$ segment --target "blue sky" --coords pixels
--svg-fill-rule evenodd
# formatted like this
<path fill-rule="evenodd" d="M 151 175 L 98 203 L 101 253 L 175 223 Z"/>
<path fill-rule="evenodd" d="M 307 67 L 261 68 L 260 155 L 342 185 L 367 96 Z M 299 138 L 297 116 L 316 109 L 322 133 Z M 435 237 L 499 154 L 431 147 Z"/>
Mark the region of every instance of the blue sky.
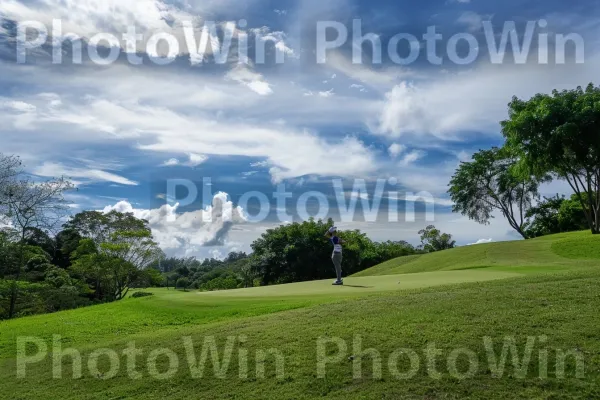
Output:
<path fill-rule="evenodd" d="M 298 220 L 294 205 L 303 193 L 320 191 L 328 198 L 329 212 L 341 227 L 361 229 L 377 240 L 405 240 L 418 243 L 418 230 L 431 223 L 452 234 L 461 245 L 483 240 L 510 240 L 516 237 L 500 216 L 484 227 L 453 213 L 445 191 L 452 172 L 476 150 L 503 143 L 498 123 L 506 117 L 506 105 L 513 95 L 526 98 L 540 92 L 597 82 L 600 17 L 598 4 L 588 0 L 579 2 L 511 0 L 498 3 L 478 0 L 403 1 L 309 0 L 304 1 L 162 0 L 119 1 L 63 0 L 2 0 L 0 10 L 0 152 L 20 154 L 30 173 L 41 178 L 59 175 L 70 176 L 79 189 L 68 195 L 74 212 L 83 209 L 120 209 L 149 219 L 160 245 L 171 255 L 221 256 L 232 250 L 249 250 L 250 243 L 268 228 L 279 224 L 276 200 L 271 195 L 282 184 L 292 193 L 287 209 Z M 424 202 L 417 203 L 415 221 L 388 222 L 390 202 L 385 193 L 376 222 L 363 221 L 360 205 L 354 221 L 341 222 L 331 179 L 342 179 L 346 198 L 352 199 L 353 185 L 363 179 L 369 195 L 353 196 L 372 200 L 377 180 L 393 179 L 395 184 L 387 184 L 384 192 L 428 192 L 435 201 L 435 222 L 427 221 Z M 183 44 L 166 66 L 150 62 L 145 46 L 152 35 L 167 34 L 186 45 L 183 23 L 189 20 L 197 37 L 209 20 L 221 27 L 229 20 L 235 23 L 231 58 L 219 65 L 208 50 L 205 63 L 198 63 Z M 51 36 L 44 45 L 28 51 L 26 63 L 17 63 L 16 28 L 26 21 L 37 21 L 51 31 L 53 18 L 62 21 L 62 34 L 72 33 L 84 39 L 82 64 L 72 64 L 73 47 L 66 42 L 59 49 L 63 63 L 52 64 L 53 45 L 62 38 Z M 135 51 L 144 60 L 140 66 L 128 62 L 133 50 L 120 42 L 120 58 L 109 66 L 96 65 L 86 54 L 89 46 L 106 56 L 106 43 L 88 44 L 100 32 L 120 37 L 132 26 L 144 37 Z M 535 27 L 530 50 L 523 63 L 517 64 L 509 41 L 503 64 L 491 63 L 487 23 L 498 42 L 507 23 L 513 22 L 519 42 L 525 39 L 528 20 Z M 176 207 L 177 200 L 167 194 L 167 181 L 184 178 L 201 186 L 204 178 L 211 178 L 210 191 L 224 206 L 212 206 L 212 197 Z M 317 63 L 317 24 L 327 21 L 345 26 L 350 40 L 327 52 L 326 63 Z M 419 56 L 405 65 L 398 64 L 386 53 L 391 38 L 400 33 L 414 35 Z M 477 56 L 463 66 L 453 61 L 446 47 L 456 33 L 475 40 Z M 263 222 L 253 224 L 248 216 L 258 212 L 254 201 L 240 208 L 240 199 L 251 190 L 267 194 L 272 210 Z M 370 41 L 358 47 L 352 43 L 354 20 L 359 20 L 363 35 L 370 33 L 383 44 L 382 62 L 374 62 Z M 572 42 L 566 46 L 565 64 L 556 65 L 557 34 L 578 36 L 582 42 L 580 60 Z M 424 35 L 432 28 L 442 36 L 435 51 L 442 64 L 430 62 Z M 249 63 L 241 63 L 237 55 L 241 35 L 249 36 Z M 564 183 L 555 182 L 542 188 L 545 194 L 568 193 Z M 470 51 L 466 40 L 457 40 L 455 56 L 465 60 Z M 266 62 L 262 65 L 256 58 L 256 44 L 266 42 Z M 548 63 L 540 63 L 540 49 L 545 41 L 548 36 Z M 406 58 L 410 49 L 407 41 L 400 41 L 397 54 Z M 353 63 L 353 53 L 362 50 L 362 64 Z M 307 203 L 309 212 L 318 213 L 314 199 Z M 154 56 L 165 56 L 168 51 L 160 45 Z M 274 62 L 278 51 L 285 56 L 283 64 Z M 400 200 L 397 208 L 402 216 L 407 208 Z M 201 216 L 213 215 L 209 223 Z"/>

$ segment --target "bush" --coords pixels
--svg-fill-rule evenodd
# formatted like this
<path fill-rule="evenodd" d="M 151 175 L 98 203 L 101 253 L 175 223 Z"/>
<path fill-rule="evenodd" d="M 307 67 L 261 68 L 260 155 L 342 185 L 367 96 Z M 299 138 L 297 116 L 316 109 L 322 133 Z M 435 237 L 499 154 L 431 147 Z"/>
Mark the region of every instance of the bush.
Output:
<path fill-rule="evenodd" d="M 0 319 L 4 319 L 8 318 L 8 313 L 12 288 L 16 284 L 18 288 L 18 295 L 15 310 L 15 317 L 20 317 L 77 308 L 94 304 L 88 299 L 81 296 L 78 289 L 72 286 L 65 286 L 58 288 L 48 284 L 37 283 L 33 283 L 22 281 L 17 282 L 5 280 L 0 280 Z"/>
<path fill-rule="evenodd" d="M 153 296 L 153 293 L 146 292 L 140 291 L 134 293 L 130 296 L 133 298 L 139 298 L 144 297 Z"/>

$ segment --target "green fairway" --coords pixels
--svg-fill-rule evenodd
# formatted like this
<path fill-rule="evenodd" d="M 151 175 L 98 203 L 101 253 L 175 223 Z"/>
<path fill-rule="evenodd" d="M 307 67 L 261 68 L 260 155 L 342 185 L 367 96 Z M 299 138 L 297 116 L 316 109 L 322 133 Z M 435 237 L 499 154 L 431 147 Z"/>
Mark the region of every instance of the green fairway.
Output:
<path fill-rule="evenodd" d="M 202 293 L 197 293 L 201 296 L 207 296 L 217 298 L 230 298 L 241 297 L 258 298 L 278 296 L 310 296 L 319 295 L 336 296 L 355 295 L 363 293 L 381 292 L 406 289 L 412 289 L 449 284 L 483 281 L 507 278 L 522 275 L 517 272 L 509 272 L 489 270 L 469 270 L 467 271 L 441 271 L 393 276 L 379 276 L 349 277 L 344 280 L 344 286 L 333 286 L 331 280 L 297 283 L 264 287 Z"/>
<path fill-rule="evenodd" d="M 180 399 L 195 398 L 218 399 L 307 399 L 324 397 L 344 399 L 399 398 L 457 399 L 461 398 L 502 399 L 578 397 L 598 399 L 600 371 L 600 327 L 598 287 L 600 283 L 599 239 L 586 233 L 573 233 L 526 241 L 480 245 L 393 260 L 346 279 L 343 287 L 332 286 L 330 280 L 217 292 L 178 291 L 155 288 L 153 296 L 45 315 L 0 322 L 0 392 L 12 399 Z M 505 375 L 493 377 L 488 366 L 489 349 L 485 347 L 484 336 L 491 339 L 499 357 L 504 339 L 513 338 L 521 354 L 531 337 L 537 341 L 525 374 L 519 379 L 519 370 L 507 360 Z M 25 378 L 17 379 L 16 367 L 17 339 L 31 336 L 47 345 L 47 356 L 26 366 Z M 207 338 L 214 338 L 222 373 L 215 372 L 208 352 L 203 376 L 194 376 L 186 340 L 193 341 L 192 353 L 200 360 Z M 439 350 L 437 366 L 440 376 L 433 376 L 423 349 L 432 344 Z M 52 354 L 59 354 L 57 346 L 79 350 L 81 365 L 66 356 L 53 365 Z M 411 370 L 413 360 L 405 355 L 408 350 L 419 356 L 419 367 L 408 379 L 399 378 L 397 372 Z M 466 354 L 477 359 L 478 366 L 469 377 L 457 378 L 457 370 L 465 372 L 469 366 Z M 139 352 L 134 374 L 124 352 L 133 344 Z M 317 367 L 321 358 L 339 355 L 339 359 L 328 361 L 321 376 Z M 453 364 L 447 361 L 455 348 L 464 352 Z M 563 373 L 556 354 L 570 354 L 566 360 Z M 579 357 L 586 363 L 583 376 L 577 377 Z M 363 354 L 355 348 L 358 339 L 364 349 L 376 350 Z M 37 347 L 29 343 L 25 355 L 35 354 Z M 58 364 L 62 366 L 61 379 L 53 379 Z M 73 368 L 81 366 L 82 376 L 72 377 Z M 319 354 L 318 345 L 323 340 L 331 342 Z M 234 343 L 229 354 L 225 349 L 229 339 Z M 271 355 L 259 362 L 259 352 Z M 113 377 L 110 372 L 115 360 L 118 364 Z M 277 370 L 280 355 L 284 372 Z M 373 366 L 381 364 L 381 376 Z M 112 362 L 106 352 L 115 352 Z M 360 366 L 361 376 L 354 375 Z"/>

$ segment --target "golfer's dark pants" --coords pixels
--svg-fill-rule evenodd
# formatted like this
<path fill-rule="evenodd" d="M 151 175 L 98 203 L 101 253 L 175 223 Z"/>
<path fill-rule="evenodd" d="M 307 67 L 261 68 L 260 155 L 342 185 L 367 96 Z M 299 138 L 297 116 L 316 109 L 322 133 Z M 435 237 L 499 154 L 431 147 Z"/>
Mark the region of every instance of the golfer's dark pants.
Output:
<path fill-rule="evenodd" d="M 340 280 L 342 279 L 342 269 L 341 265 L 342 261 L 342 253 L 340 252 L 333 252 L 332 257 L 332 261 L 335 267 L 336 272 L 337 276 L 337 279 Z"/>

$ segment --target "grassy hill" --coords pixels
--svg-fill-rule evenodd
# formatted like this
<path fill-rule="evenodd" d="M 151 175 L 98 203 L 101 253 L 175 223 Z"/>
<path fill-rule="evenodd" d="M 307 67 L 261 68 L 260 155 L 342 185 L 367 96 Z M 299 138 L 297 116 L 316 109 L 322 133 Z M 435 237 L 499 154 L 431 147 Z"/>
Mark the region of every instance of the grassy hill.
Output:
<path fill-rule="evenodd" d="M 389 261 L 356 274 L 354 276 L 392 275 L 430 271 L 459 270 L 473 268 L 492 268 L 500 270 L 508 270 L 523 273 L 533 273 L 547 271 L 566 270 L 597 265 L 600 258 L 600 238 L 594 237 L 587 232 L 577 232 L 552 235 L 525 241 L 502 242 L 461 247 L 441 252 L 403 257 Z"/>
<path fill-rule="evenodd" d="M 394 260 L 347 279 L 345 287 L 334 287 L 327 281 L 208 293 L 155 290 L 154 296 L 47 315 L 0 322 L 0 392 L 12 399 L 278 399 L 309 399 L 323 397 L 345 399 L 445 399 L 600 398 L 600 325 L 598 288 L 600 284 L 600 239 L 583 232 L 559 235 L 523 242 L 495 243 Z M 48 347 L 45 358 L 27 365 L 24 378 L 17 379 L 16 362 L 17 338 L 35 337 Z M 490 367 L 490 351 L 500 359 L 502 347 L 512 339 L 521 357 L 526 353 L 528 341 L 533 341 L 527 371 L 514 367 L 510 353 L 504 373 Z M 222 374 L 214 372 L 209 352 L 202 376 L 193 367 L 210 343 L 210 337 L 215 339 Z M 59 346 L 80 351 L 82 377 L 71 377 L 79 357 L 53 360 Z M 135 368 L 125 354 L 134 346 L 138 353 Z M 37 353 L 36 345 L 27 345 L 25 356 Z M 320 370 L 317 366 L 324 356 L 333 358 Z M 583 376 L 577 377 L 578 359 L 584 364 Z M 63 367 L 61 380 L 53 377 L 59 365 Z M 567 355 L 562 376 L 560 356 L 563 352 Z M 429 345 L 435 347 L 437 355 L 426 351 Z M 225 368 L 224 354 L 231 354 Z M 229 340 L 231 353 L 225 352 Z"/>

